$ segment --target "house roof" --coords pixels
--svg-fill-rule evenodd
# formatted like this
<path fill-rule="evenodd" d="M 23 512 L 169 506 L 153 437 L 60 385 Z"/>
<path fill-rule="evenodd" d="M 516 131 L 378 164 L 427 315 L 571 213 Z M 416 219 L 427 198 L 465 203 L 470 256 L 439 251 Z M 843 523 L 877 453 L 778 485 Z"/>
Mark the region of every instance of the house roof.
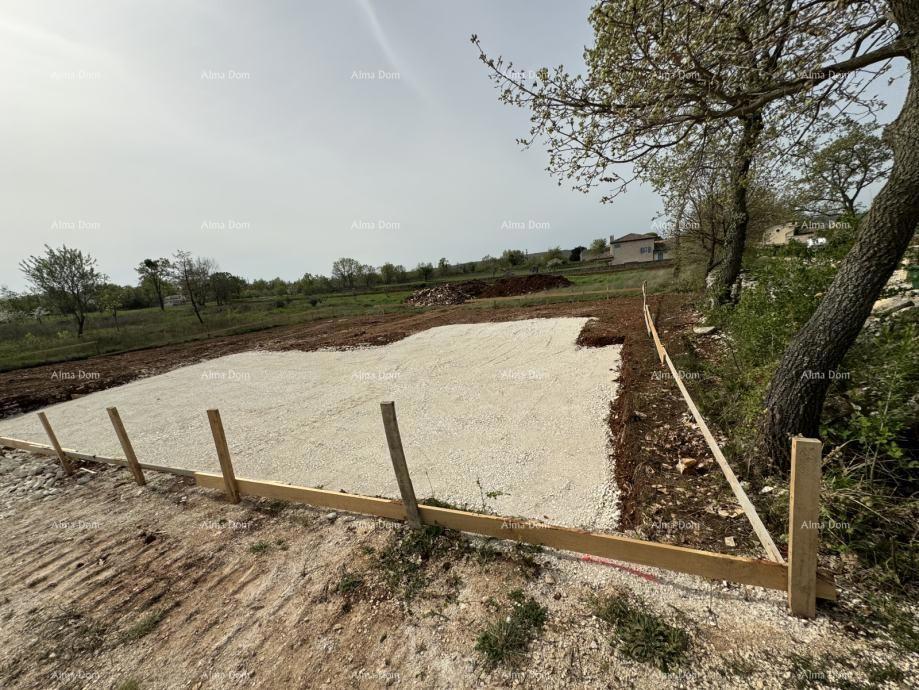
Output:
<path fill-rule="evenodd" d="M 651 232 L 649 233 L 630 233 L 618 238 L 613 238 L 613 242 L 617 243 L 651 239 L 659 239 L 658 233 Z"/>

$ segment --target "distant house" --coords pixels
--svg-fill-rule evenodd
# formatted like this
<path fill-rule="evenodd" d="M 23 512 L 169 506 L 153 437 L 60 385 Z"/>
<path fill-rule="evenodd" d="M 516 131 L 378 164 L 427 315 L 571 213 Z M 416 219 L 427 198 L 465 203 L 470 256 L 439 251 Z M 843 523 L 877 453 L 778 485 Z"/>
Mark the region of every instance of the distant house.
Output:
<path fill-rule="evenodd" d="M 163 300 L 165 306 L 178 306 L 183 305 L 187 302 L 183 295 L 180 294 L 166 295 Z"/>
<path fill-rule="evenodd" d="M 805 221 L 795 221 L 773 226 L 764 231 L 762 241 L 765 246 L 781 246 L 786 245 L 793 241 L 805 244 L 810 247 L 820 246 L 826 243 L 826 238 L 820 231 L 834 230 L 844 226 L 845 222 L 824 219 Z"/>
<path fill-rule="evenodd" d="M 660 261 L 669 258 L 670 250 L 669 243 L 661 238 L 657 233 L 652 232 L 648 233 L 630 233 L 618 238 L 611 236 L 609 253 L 611 265 L 617 265 L 636 262 Z"/>

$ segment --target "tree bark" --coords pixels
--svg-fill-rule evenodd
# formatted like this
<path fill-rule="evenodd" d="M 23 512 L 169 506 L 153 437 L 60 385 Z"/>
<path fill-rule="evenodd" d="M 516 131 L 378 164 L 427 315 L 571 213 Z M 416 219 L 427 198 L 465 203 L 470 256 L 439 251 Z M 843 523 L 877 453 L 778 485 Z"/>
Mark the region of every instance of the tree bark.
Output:
<path fill-rule="evenodd" d="M 919 85 L 916 80 L 919 69 L 919 50 L 914 42 L 911 63 L 911 79 L 905 103 L 897 119 L 885 129 L 884 138 L 892 147 L 894 163 L 887 182 L 877 196 L 863 221 L 853 246 L 843 261 L 825 296 L 810 319 L 791 341 L 772 380 L 765 399 L 765 412 L 762 430 L 764 447 L 773 463 L 784 472 L 789 469 L 789 437 L 796 434 L 817 437 L 821 412 L 830 381 L 829 372 L 835 371 L 860 332 L 875 302 L 906 251 L 916 230 L 919 219 Z M 919 14 L 905 2 L 903 13 L 919 21 Z M 901 20 L 900 27 L 906 32 L 907 28 Z"/>
<path fill-rule="evenodd" d="M 756 145 L 763 128 L 763 121 L 760 111 L 742 117 L 742 134 L 735 153 L 731 176 L 732 196 L 725 239 L 725 254 L 712 288 L 714 300 L 721 304 L 732 300 L 732 290 L 739 277 L 746 240 L 749 217 L 747 198 L 749 183 L 749 174 Z"/>

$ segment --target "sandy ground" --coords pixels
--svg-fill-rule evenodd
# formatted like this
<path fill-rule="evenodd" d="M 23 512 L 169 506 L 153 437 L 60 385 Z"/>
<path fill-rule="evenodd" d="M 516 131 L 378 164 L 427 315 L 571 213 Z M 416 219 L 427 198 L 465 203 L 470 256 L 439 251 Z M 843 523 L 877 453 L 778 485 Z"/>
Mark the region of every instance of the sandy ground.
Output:
<path fill-rule="evenodd" d="M 621 345 L 582 349 L 574 344 L 588 318 L 560 318 L 439 326 L 381 347 L 311 352 L 253 352 L 230 355 L 102 391 L 45 409 L 63 446 L 84 452 L 121 457 L 121 452 L 104 408 L 117 405 L 141 461 L 196 470 L 217 471 L 218 465 L 204 410 L 215 407 L 221 411 L 237 475 L 374 495 L 398 496 L 381 422 L 379 401 L 395 400 L 403 442 L 417 494 L 477 507 L 484 503 L 496 512 L 597 529 L 615 528 L 617 505 L 606 419 L 616 395 Z M 0 421 L 0 435 L 43 442 L 47 440 L 34 414 Z"/>
<path fill-rule="evenodd" d="M 877 634 L 866 634 L 840 620 L 835 606 L 821 604 L 815 621 L 787 617 L 782 593 L 722 584 L 655 569 L 582 562 L 576 555 L 548 550 L 533 554 L 516 551 L 510 543 L 453 537 L 456 546 L 419 563 L 422 586 L 410 601 L 386 584 L 376 557 L 406 530 L 388 521 L 249 499 L 231 506 L 217 493 L 198 490 L 187 479 L 149 472 L 147 487 L 136 487 L 125 469 L 97 465 L 73 478 L 58 477 L 55 461 L 10 450 L 0 460 L 0 688 L 194 689 L 199 688 L 708 688 L 908 688 L 919 670 L 919 660 Z M 653 665 L 628 659 L 611 628 L 591 615 L 591 597 L 622 591 L 691 635 L 689 658 L 666 674 Z M 506 610 L 509 593 L 518 587 L 549 610 L 546 625 L 519 660 L 491 669 L 475 649 L 477 636 Z M 345 594 L 338 588 L 347 572 L 356 586 Z M 869 682 L 868 673 L 885 668 L 888 680 Z"/>

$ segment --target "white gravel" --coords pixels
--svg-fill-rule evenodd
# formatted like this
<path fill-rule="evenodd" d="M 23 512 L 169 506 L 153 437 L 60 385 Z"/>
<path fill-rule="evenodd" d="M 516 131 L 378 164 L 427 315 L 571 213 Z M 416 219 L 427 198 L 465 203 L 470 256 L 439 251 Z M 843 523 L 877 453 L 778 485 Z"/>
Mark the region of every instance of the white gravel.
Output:
<path fill-rule="evenodd" d="M 617 500 L 606 418 L 616 395 L 621 346 L 579 348 L 574 343 L 587 318 L 559 318 L 436 327 L 383 347 L 307 352 L 248 352 L 211 360 L 45 408 L 63 447 L 100 455 L 123 456 L 104 408 L 117 406 L 141 461 L 205 471 L 219 471 L 205 409 L 220 408 L 237 476 L 398 498 L 382 425 L 379 402 L 394 399 L 409 468 L 417 494 L 480 508 L 483 502 L 498 513 L 546 520 L 559 524 L 602 529 L 616 526 Z M 48 443 L 35 413 L 0 421 L 0 435 Z"/>

